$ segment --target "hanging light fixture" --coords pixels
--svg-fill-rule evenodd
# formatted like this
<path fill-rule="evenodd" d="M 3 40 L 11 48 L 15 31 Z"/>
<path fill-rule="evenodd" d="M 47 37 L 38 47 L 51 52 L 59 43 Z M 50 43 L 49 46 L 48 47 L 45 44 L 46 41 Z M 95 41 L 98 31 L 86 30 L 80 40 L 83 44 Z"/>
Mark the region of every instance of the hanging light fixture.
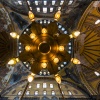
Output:
<path fill-rule="evenodd" d="M 30 36 L 31 39 L 33 39 L 37 36 L 33 33 L 31 33 Z"/>
<path fill-rule="evenodd" d="M 58 58 L 54 58 L 54 63 L 58 63 L 59 61 L 59 59 Z"/>
<path fill-rule="evenodd" d="M 72 34 L 74 38 L 76 38 L 80 35 L 80 31 L 73 31 Z"/>
<path fill-rule="evenodd" d="M 64 51 L 64 46 L 59 46 L 59 51 Z"/>
<path fill-rule="evenodd" d="M 96 76 L 100 76 L 100 73 L 96 71 L 94 72 Z"/>
<path fill-rule="evenodd" d="M 34 78 L 34 76 L 32 75 L 28 75 L 28 82 L 32 82 Z"/>
<path fill-rule="evenodd" d="M 61 11 L 60 11 L 56 12 L 56 13 L 54 17 L 55 20 L 59 20 L 59 19 L 61 15 Z"/>
<path fill-rule="evenodd" d="M 81 62 L 76 58 L 72 58 L 71 61 L 75 64 L 81 64 Z"/>
<path fill-rule="evenodd" d="M 68 36 L 71 38 L 73 38 L 73 35 L 71 34 Z"/>
<path fill-rule="evenodd" d="M 28 14 L 31 21 L 34 21 L 35 16 L 34 15 L 31 10 L 30 12 L 29 10 L 29 13 Z"/>
<path fill-rule="evenodd" d="M 7 63 L 10 65 L 15 65 L 17 62 L 15 58 L 13 58 Z"/>
<path fill-rule="evenodd" d="M 33 76 L 35 76 L 35 74 L 33 73 L 30 74 Z"/>
<path fill-rule="evenodd" d="M 61 84 L 61 77 L 57 74 L 56 73 L 55 78 L 56 82 L 59 84 Z"/>
<path fill-rule="evenodd" d="M 47 33 L 47 29 L 45 28 L 43 28 L 42 31 L 43 34 L 46 34 Z"/>
<path fill-rule="evenodd" d="M 17 39 L 19 39 L 19 35 L 17 35 Z"/>
<path fill-rule="evenodd" d="M 26 48 L 25 49 L 26 51 L 30 51 L 31 47 L 28 45 L 24 47 Z"/>
<path fill-rule="evenodd" d="M 69 35 L 70 38 L 77 38 L 80 34 L 82 32 L 78 31 L 73 31 L 72 34 Z"/>
<path fill-rule="evenodd" d="M 18 36 L 16 32 L 11 32 L 10 35 L 12 38 L 18 38 L 19 36 L 19 34 Z"/>
<path fill-rule="evenodd" d="M 17 62 L 19 62 L 19 58 L 15 58 Z"/>

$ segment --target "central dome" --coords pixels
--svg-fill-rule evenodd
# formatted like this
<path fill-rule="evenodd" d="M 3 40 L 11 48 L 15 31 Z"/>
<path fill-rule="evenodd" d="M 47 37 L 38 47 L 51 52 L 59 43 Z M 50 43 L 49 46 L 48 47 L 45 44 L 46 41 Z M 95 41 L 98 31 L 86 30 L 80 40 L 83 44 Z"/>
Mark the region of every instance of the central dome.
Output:
<path fill-rule="evenodd" d="M 69 53 L 68 53 L 66 49 L 61 50 L 59 49 L 62 45 L 62 47 L 67 47 L 65 46 L 69 43 L 70 39 L 69 35 L 65 34 L 59 34 L 59 36 L 56 35 L 58 31 L 58 27 L 56 21 L 52 22 L 46 26 L 45 27 L 45 29 L 48 31 L 45 33 L 41 31 L 44 29 L 44 27 L 42 25 L 34 21 L 34 22 L 27 27 L 28 31 L 26 34 L 26 30 L 22 33 L 19 39 L 20 42 L 22 43 L 23 47 L 29 46 L 29 50 L 28 51 L 24 48 L 22 52 L 19 55 L 19 59 L 23 62 L 28 62 L 30 64 L 31 68 L 31 72 L 35 74 L 40 74 L 38 73 L 45 68 L 42 66 L 46 66 L 47 70 L 51 73 L 49 74 L 56 74 L 59 70 L 58 68 L 61 63 L 65 62 L 69 62 L 71 57 Z M 33 34 L 33 37 L 31 37 L 31 34 Z"/>
<path fill-rule="evenodd" d="M 40 42 L 39 49 L 41 53 L 48 53 L 50 50 L 50 45 L 48 43 L 44 42 L 42 42 L 41 44 Z"/>

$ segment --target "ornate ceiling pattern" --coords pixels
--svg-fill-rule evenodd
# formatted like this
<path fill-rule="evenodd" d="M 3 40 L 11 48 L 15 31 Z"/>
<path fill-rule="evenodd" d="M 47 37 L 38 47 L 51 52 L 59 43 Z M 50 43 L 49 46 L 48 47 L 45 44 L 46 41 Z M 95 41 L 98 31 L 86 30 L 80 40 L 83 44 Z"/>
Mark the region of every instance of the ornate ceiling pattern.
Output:
<path fill-rule="evenodd" d="M 10 58 L 11 60 L 12 56 L 17 55 L 15 54 L 16 50 L 16 47 L 15 40 L 14 40 L 9 36 L 9 32 L 13 30 L 14 30 L 14 28 L 12 24 L 12 22 L 8 14 L 8 13 L 0 3 L 0 81 L 1 79 L 0 84 L 0 91 L 5 87 L 6 87 L 7 84 L 9 80 L 12 73 L 13 68 L 8 68 L 6 65 Z M 8 78 L 7 76 L 8 74 Z"/>
<path fill-rule="evenodd" d="M 0 57 L 0 86 L 1 96 L 9 97 L 11 100 L 15 98 L 15 100 L 19 98 L 22 100 L 23 97 L 30 97 L 31 95 L 36 99 L 47 100 L 54 99 L 58 100 L 68 98 L 84 98 L 88 97 L 93 99 L 92 95 L 96 95 L 99 93 L 100 79 L 100 20 L 100 1 L 95 1 L 91 2 L 91 0 L 53 0 L 49 1 L 45 0 L 15 0 L 2 0 L 0 3 L 0 19 L 1 23 L 0 24 Z M 27 16 L 29 11 L 32 13 Z M 61 18 L 57 18 L 60 16 L 61 14 Z M 11 38 L 15 36 L 17 38 Z M 60 45 L 62 47 L 59 49 Z"/>
<path fill-rule="evenodd" d="M 71 9 L 72 11 L 73 7 L 77 7 L 79 4 L 79 0 L 78 2 L 75 0 L 56 0 L 48 1 L 44 0 L 46 1 L 42 0 L 38 0 L 34 1 L 35 0 L 29 0 L 28 3 L 30 5 L 29 9 L 33 11 L 33 13 L 37 16 L 42 16 L 40 15 L 44 16 L 45 13 L 45 16 L 51 17 L 56 11 L 62 9 L 62 13 L 65 14 L 69 13 Z M 19 0 L 21 1 L 17 0 L 14 1 L 12 0 L 7 1 L 9 0 L 2 0 L 2 4 L 3 3 L 8 6 L 12 9 L 16 11 L 17 12 L 27 15 L 28 11 L 28 6 L 25 0 Z M 66 8 L 67 10 L 64 9 Z"/>
<path fill-rule="evenodd" d="M 98 83 L 99 81 L 100 83 L 99 76 L 98 78 L 95 74 L 100 71 L 100 35 L 99 37 L 100 32 L 99 31 L 100 25 L 99 23 L 100 13 L 98 9 L 99 9 L 99 2 L 92 2 L 90 6 L 88 7 L 80 20 L 80 21 L 77 28 L 82 32 L 81 36 L 84 38 L 80 40 L 79 37 L 76 39 L 76 43 L 75 43 L 77 47 L 78 49 L 79 47 L 78 51 L 75 51 L 76 54 L 75 55 L 80 58 L 82 63 L 81 65 L 83 69 L 83 73 L 85 77 L 89 84 L 91 84 L 92 89 L 97 92 L 96 87 L 97 89 Z"/>

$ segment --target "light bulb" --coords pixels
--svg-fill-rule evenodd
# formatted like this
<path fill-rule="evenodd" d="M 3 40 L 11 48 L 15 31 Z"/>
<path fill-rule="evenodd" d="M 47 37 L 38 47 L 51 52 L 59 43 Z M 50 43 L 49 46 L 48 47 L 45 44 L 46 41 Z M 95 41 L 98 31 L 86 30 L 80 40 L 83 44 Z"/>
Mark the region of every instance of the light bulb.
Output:
<path fill-rule="evenodd" d="M 47 67 L 47 63 L 41 63 L 42 68 L 46 68 Z"/>
<path fill-rule="evenodd" d="M 59 61 L 59 59 L 58 58 L 54 58 L 54 63 L 58 63 Z"/>
<path fill-rule="evenodd" d="M 64 46 L 59 46 L 59 51 L 64 51 Z"/>
<path fill-rule="evenodd" d="M 96 76 L 100 76 L 100 73 L 99 73 L 96 71 L 94 72 Z"/>
<path fill-rule="evenodd" d="M 19 35 L 17 35 L 17 39 L 19 39 Z"/>
<path fill-rule="evenodd" d="M 59 85 L 61 82 L 61 77 L 57 74 L 56 73 L 55 78 L 56 81 Z"/>
<path fill-rule="evenodd" d="M 26 51 L 30 51 L 31 47 L 28 45 L 24 47 L 26 48 L 25 49 Z"/>
<path fill-rule="evenodd" d="M 35 74 L 33 73 L 30 74 L 33 76 L 35 76 Z"/>
<path fill-rule="evenodd" d="M 28 75 L 28 82 L 32 82 L 34 78 L 34 76 L 30 75 Z"/>
<path fill-rule="evenodd" d="M 72 33 L 71 35 L 69 35 L 70 38 L 74 38 L 73 37 Z"/>
<path fill-rule="evenodd" d="M 81 62 L 76 58 L 72 58 L 71 61 L 75 64 L 81 64 Z"/>
<path fill-rule="evenodd" d="M 95 21 L 95 24 L 99 24 L 100 23 L 100 19 L 99 19 Z"/>
<path fill-rule="evenodd" d="M 47 33 L 47 29 L 45 28 L 43 28 L 42 31 L 43 34 L 46 34 Z"/>
<path fill-rule="evenodd" d="M 16 32 L 11 32 L 10 35 L 12 38 L 17 38 L 17 36 L 18 36 Z"/>
<path fill-rule="evenodd" d="M 37 36 L 33 33 L 31 33 L 30 36 L 31 39 L 33 39 Z"/>
<path fill-rule="evenodd" d="M 19 58 L 16 58 L 16 61 L 19 62 Z"/>

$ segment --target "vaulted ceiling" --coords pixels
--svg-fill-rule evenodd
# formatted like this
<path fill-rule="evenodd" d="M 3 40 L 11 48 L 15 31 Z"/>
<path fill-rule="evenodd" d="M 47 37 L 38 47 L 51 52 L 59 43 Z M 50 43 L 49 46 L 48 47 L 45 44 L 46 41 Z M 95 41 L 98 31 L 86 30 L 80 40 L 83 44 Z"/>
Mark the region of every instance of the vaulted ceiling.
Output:
<path fill-rule="evenodd" d="M 31 0 L 1 0 L 0 7 L 0 81 L 0 87 L 1 95 L 4 96 L 8 96 L 13 95 L 10 99 L 16 98 L 16 94 L 19 98 L 23 95 L 25 88 L 27 93 L 29 90 L 28 95 L 32 95 L 36 92 L 37 92 L 38 96 L 44 100 L 42 97 L 43 97 L 44 90 L 46 94 L 48 98 L 48 100 L 52 97 L 52 92 L 50 91 L 54 91 L 53 93 L 57 92 L 55 96 L 59 95 L 59 98 L 69 98 L 70 96 L 78 98 L 79 95 L 84 98 L 84 97 L 88 97 L 91 95 L 96 95 L 100 93 L 100 29 L 100 1 L 84 0 Z M 49 69 L 44 69 L 38 72 L 38 73 L 35 77 L 34 81 L 28 85 L 32 87 L 30 88 L 26 88 L 27 84 L 27 77 L 30 73 L 31 69 L 30 63 L 32 60 L 28 62 L 22 61 L 24 62 L 18 62 L 15 66 L 11 66 L 6 63 L 13 57 L 18 57 L 24 49 L 24 44 L 23 46 L 22 40 L 14 39 L 10 37 L 10 33 L 12 32 L 16 32 L 21 36 L 26 34 L 30 35 L 30 32 L 31 22 L 28 17 L 28 11 L 31 10 L 34 14 L 36 18 L 35 19 L 36 23 L 40 24 L 42 27 L 48 25 L 54 21 L 53 18 L 55 13 L 59 10 L 61 11 L 61 17 L 59 21 L 57 22 L 58 34 L 57 35 L 65 34 L 70 35 L 73 31 L 77 30 L 81 32 L 81 33 L 78 37 L 74 39 L 70 39 L 69 43 L 67 44 L 66 49 L 71 58 L 76 58 L 80 60 L 81 64 L 76 65 L 74 64 L 70 61 L 64 61 L 59 64 L 54 70 L 56 70 L 60 76 L 62 81 L 61 86 L 62 88 L 60 89 L 58 84 L 56 83 L 54 79 L 54 75 L 51 74 Z M 54 84 L 54 88 L 50 89 L 48 89 L 50 84 Z M 46 83 L 47 87 L 46 89 L 42 87 L 43 83 Z M 23 38 L 23 42 L 27 42 L 28 38 Z M 36 88 L 37 84 L 40 84 L 40 88 Z M 25 54 L 23 58 L 21 59 L 26 59 Z M 38 67 L 34 67 L 37 69 L 33 71 L 37 71 Z M 27 58 L 30 57 L 28 54 Z M 39 27 L 37 30 L 39 31 Z M 61 41 L 62 42 L 65 40 Z M 70 91 L 71 93 L 68 92 Z M 20 95 L 17 94 L 19 93 Z"/>

